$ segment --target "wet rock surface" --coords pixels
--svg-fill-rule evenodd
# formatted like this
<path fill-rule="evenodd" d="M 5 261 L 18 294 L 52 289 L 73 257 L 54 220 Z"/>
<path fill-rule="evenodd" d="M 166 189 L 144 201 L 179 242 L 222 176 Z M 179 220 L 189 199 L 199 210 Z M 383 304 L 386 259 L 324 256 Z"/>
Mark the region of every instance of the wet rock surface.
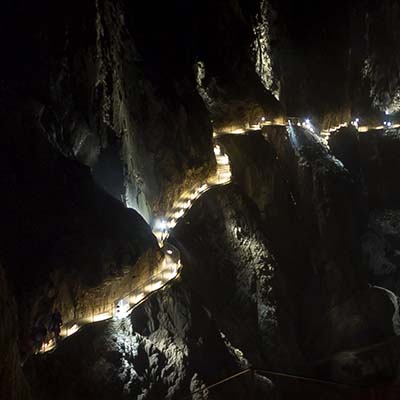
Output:
<path fill-rule="evenodd" d="M 183 278 L 202 298 L 216 320 L 221 330 L 233 345 L 242 351 L 251 363 L 258 366 L 267 366 L 271 368 L 287 368 L 298 361 L 296 343 L 291 342 L 288 327 L 292 324 L 285 308 L 285 294 L 280 289 L 280 277 L 274 257 L 264 236 L 260 230 L 257 211 L 248 199 L 233 186 L 228 185 L 208 193 L 194 205 L 186 219 L 175 228 L 173 239 L 182 250 L 182 257 L 184 265 Z M 277 303 L 278 296 L 281 301 Z"/>
<path fill-rule="evenodd" d="M 149 226 L 135 211 L 126 209 L 123 205 L 95 185 L 88 169 L 75 161 L 67 159 L 48 142 L 44 130 L 39 121 L 43 107 L 33 102 L 27 102 L 18 114 L 4 121 L 2 143 L 10 150 L 1 161 L 2 176 L 7 180 L 8 189 L 1 198 L 2 213 L 1 248 L 10 288 L 18 305 L 19 335 L 22 353 L 29 354 L 33 349 L 26 349 L 24 344 L 30 336 L 32 327 L 42 323 L 47 326 L 54 308 L 60 308 L 65 322 L 89 313 L 95 301 L 109 303 L 115 290 L 131 284 L 135 264 L 143 266 L 149 263 L 151 258 L 156 259 L 158 246 Z M 24 143 L 23 138 L 29 136 L 29 141 Z"/>
<path fill-rule="evenodd" d="M 346 348 L 359 347 L 384 340 L 395 333 L 394 318 L 396 311 L 389 295 L 383 291 L 368 286 L 368 274 L 362 263 L 362 236 L 366 228 L 366 211 L 360 186 L 347 169 L 311 134 L 300 129 L 264 128 L 265 140 L 259 133 L 241 137 L 232 136 L 220 138 L 221 142 L 231 158 L 233 178 L 250 197 L 261 212 L 264 224 L 263 229 L 275 252 L 287 301 L 293 311 L 292 325 L 296 332 L 299 346 L 308 362 L 312 363 Z M 261 207 L 267 203 L 270 210 L 280 217 L 276 220 Z"/>
<path fill-rule="evenodd" d="M 25 366 L 25 371 L 32 385 L 33 398 L 88 399 L 130 398 L 145 399 L 181 399 L 202 388 L 239 370 L 240 360 L 226 344 L 209 312 L 196 294 L 192 293 L 180 283 L 174 283 L 171 287 L 155 294 L 145 303 L 134 311 L 128 319 L 105 322 L 87 327 L 81 332 L 67 340 L 53 353 L 32 361 Z M 223 387 L 213 392 L 214 398 L 242 398 L 246 385 L 246 379 L 227 388 Z M 60 384 L 67 381 L 72 383 L 64 390 L 60 391 Z"/>
<path fill-rule="evenodd" d="M 195 391 L 251 366 L 357 383 L 395 378 L 399 357 L 397 336 L 400 332 L 398 272 L 399 262 L 399 142 L 397 129 L 360 134 L 349 128 L 331 136 L 330 152 L 316 136 L 302 129 L 276 126 L 243 136 L 219 136 L 215 140 L 230 157 L 233 182 L 205 193 L 178 224 L 170 239 L 181 251 L 183 270 L 180 279 L 148 299 L 127 318 L 90 325 L 63 342 L 53 353 L 27 358 L 33 352 L 25 346 L 35 326 L 47 324 L 56 307 L 67 322 L 88 312 L 93 316 L 149 275 L 162 256 L 148 224 L 164 214 L 183 192 L 202 181 L 215 169 L 212 132 L 235 131 L 281 115 L 283 111 L 301 118 L 314 117 L 317 125 L 327 128 L 364 113 L 378 122 L 382 112 L 397 113 L 399 106 L 398 1 L 335 3 L 335 7 L 291 1 L 182 0 L 160 3 L 98 0 L 31 3 L 18 0 L 6 3 L 0 26 L 0 40 L 5 58 L 0 65 L 0 183 L 3 189 L 0 199 L 0 273 L 0 398 L 29 399 L 28 389 L 19 365 L 22 360 L 34 399 L 118 399 L 241 398 L 252 395 L 248 376 L 203 395 Z M 302 387 L 275 378 L 280 395 L 291 399 Z M 259 398 L 272 397 L 272 382 L 258 375 Z"/>
<path fill-rule="evenodd" d="M 399 235 L 400 209 L 379 209 L 371 212 L 369 220 L 369 228 L 363 238 L 363 248 L 372 282 L 377 285 L 384 287 L 392 291 L 398 296 L 400 295 L 399 278 L 400 257 Z"/>

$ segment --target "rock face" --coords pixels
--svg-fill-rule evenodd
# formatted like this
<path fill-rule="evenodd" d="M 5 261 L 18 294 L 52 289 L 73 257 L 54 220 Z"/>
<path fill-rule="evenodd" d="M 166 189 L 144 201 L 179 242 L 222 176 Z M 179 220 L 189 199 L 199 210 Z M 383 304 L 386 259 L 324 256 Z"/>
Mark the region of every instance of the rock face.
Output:
<path fill-rule="evenodd" d="M 144 273 L 157 264 L 158 244 L 148 225 L 135 211 L 129 210 L 95 185 L 87 168 L 63 156 L 47 141 L 46 132 L 40 122 L 43 108 L 40 104 L 28 101 L 17 112 L 4 121 L 2 140 L 9 152 L 1 159 L 1 170 L 8 188 L 1 200 L 2 209 L 1 250 L 11 290 L 14 294 L 18 305 L 19 333 L 22 343 L 27 341 L 34 326 L 42 324 L 47 325 L 55 308 L 60 308 L 65 323 L 89 314 L 98 313 L 100 308 L 113 303 L 122 291 L 128 290 L 134 282 L 133 275 Z M 33 350 L 20 348 L 28 354 Z"/>
<path fill-rule="evenodd" d="M 287 303 L 292 306 L 294 316 L 293 325 L 299 345 L 309 364 L 347 348 L 356 348 L 385 340 L 395 333 L 394 318 L 397 312 L 388 294 L 379 289 L 369 288 L 367 274 L 362 265 L 361 237 L 365 228 L 365 211 L 359 186 L 355 185 L 351 175 L 338 160 L 333 157 L 313 135 L 300 129 L 265 128 L 266 142 L 259 133 L 243 137 L 225 137 L 220 140 L 231 157 L 233 178 L 252 199 L 262 213 L 264 224 L 263 229 L 274 249 L 284 285 L 287 290 Z M 264 211 L 264 204 L 269 204 L 268 209 L 275 211 L 272 215 Z M 285 218 L 274 220 L 273 216 L 285 214 Z M 284 226 L 276 229 L 278 221 Z"/>
<path fill-rule="evenodd" d="M 160 48 L 154 48 L 154 55 L 145 54 L 140 38 L 148 33 L 139 30 L 144 27 L 136 24 L 136 8 L 123 2 L 105 2 L 92 0 L 83 9 L 78 2 L 64 2 L 56 8 L 47 0 L 39 7 L 10 7 L 24 24 L 23 30 L 15 33 L 15 37 L 32 68 L 27 74 L 19 70 L 7 70 L 8 62 L 4 67 L 11 83 L 3 90 L 16 91 L 15 96 L 31 96 L 44 106 L 41 122 L 49 139 L 67 157 L 76 159 L 87 165 L 96 167 L 97 163 L 102 161 L 98 154 L 109 150 L 117 162 L 111 167 L 123 174 L 124 192 L 119 186 L 112 194 L 119 199 L 123 197 L 130 207 L 137 209 L 148 221 L 156 213 L 164 210 L 180 191 L 178 186 L 195 179 L 200 179 L 209 173 L 213 166 L 211 138 L 211 127 L 206 110 L 197 92 L 192 67 L 176 74 L 173 80 L 168 73 L 158 75 L 151 72 L 155 65 L 161 72 L 163 67 L 156 55 Z M 107 187 L 109 183 L 106 177 L 99 173 L 98 181 Z M 41 22 L 36 24 L 30 23 L 32 16 Z M 13 33 L 14 26 L 10 23 L 5 26 Z M 13 65 L 16 59 L 11 58 L 9 64 Z"/>
<path fill-rule="evenodd" d="M 32 384 L 33 398 L 48 399 L 108 399 L 112 396 L 119 399 L 131 398 L 144 399 L 178 399 L 191 394 L 218 379 L 238 371 L 240 362 L 234 351 L 227 346 L 208 310 L 204 306 L 196 294 L 190 292 L 180 283 L 175 283 L 173 286 L 152 296 L 147 302 L 134 311 L 129 318 L 118 321 L 112 321 L 90 326 L 63 343 L 55 353 L 44 356 L 27 365 L 25 369 Z M 245 379 L 237 383 L 212 392 L 216 399 L 230 395 L 234 398 L 241 398 L 249 381 Z M 60 391 L 60 386 L 65 382 L 72 382 L 64 390 Z M 201 392 L 197 397 L 193 393 L 193 398 L 203 398 Z"/>
<path fill-rule="evenodd" d="M 281 286 L 282 282 L 273 255 L 257 221 L 258 212 L 247 198 L 234 187 L 227 186 L 212 191 L 198 201 L 188 215 L 186 220 L 176 226 L 173 239 L 181 247 L 184 265 L 183 278 L 203 299 L 207 307 L 217 321 L 221 330 L 233 345 L 241 350 L 253 365 L 280 369 L 286 369 L 298 362 L 298 348 L 289 333 L 291 322 L 285 301 L 285 294 Z M 277 298 L 281 300 L 278 305 Z"/>
<path fill-rule="evenodd" d="M 282 113 L 282 108 L 270 91 L 266 89 L 257 73 L 252 52 L 252 45 L 256 38 L 254 33 L 252 20 L 260 7 L 251 1 L 246 4 L 236 0 L 217 2 L 209 0 L 202 2 L 201 7 L 196 8 L 191 16 L 195 21 L 195 39 L 199 44 L 199 61 L 196 66 L 199 90 L 210 112 L 215 130 L 228 131 L 258 123 L 263 116 L 269 118 L 279 117 Z M 206 24 L 201 22 L 207 20 Z"/>
<path fill-rule="evenodd" d="M 399 189 L 397 183 L 397 171 L 399 167 L 399 160 L 398 153 L 400 141 L 399 133 L 399 129 L 394 129 L 371 131 L 359 134 L 350 129 L 343 129 L 334 134 L 330 139 L 330 146 L 336 157 L 340 159 L 353 175 L 357 182 L 361 185 L 360 190 L 365 192 L 365 202 L 369 209 L 382 208 L 397 208 L 400 203 Z"/>
<path fill-rule="evenodd" d="M 397 130 L 371 131 L 364 134 L 358 134 L 346 130 L 337 133 L 330 140 L 332 150 L 345 164 L 349 169 L 365 194 L 365 202 L 369 209 L 368 224 L 364 226 L 362 241 L 362 246 L 365 264 L 369 272 L 369 279 L 371 283 L 386 288 L 399 295 L 397 272 L 399 265 L 398 256 L 398 228 L 399 196 L 397 172 L 399 161 L 398 153 L 399 147 L 399 136 Z"/>
<path fill-rule="evenodd" d="M 0 198 L 0 262 L 0 345 L 0 398 L 30 399 L 20 366 L 22 359 L 34 399 L 176 399 L 189 395 L 195 400 L 209 396 L 196 391 L 249 366 L 360 381 L 388 373 L 398 361 L 397 337 L 400 332 L 398 273 L 398 211 L 400 196 L 397 180 L 399 142 L 397 130 L 359 135 L 349 129 L 332 136 L 330 153 L 311 133 L 297 128 L 270 127 L 248 136 L 221 136 L 215 139 L 230 158 L 234 183 L 210 191 L 198 200 L 170 236 L 180 250 L 184 267 L 180 279 L 151 297 L 125 319 L 94 324 L 65 340 L 54 353 L 31 358 L 33 330 L 48 323 L 55 309 L 60 310 L 65 324 L 106 312 L 114 303 L 148 278 L 163 257 L 150 228 L 193 183 L 203 182 L 215 168 L 212 131 L 227 132 L 260 122 L 261 117 L 278 120 L 283 110 L 300 117 L 313 115 L 320 126 L 329 127 L 374 107 L 396 113 L 399 104 L 397 1 L 336 3 L 334 8 L 292 1 L 226 0 L 147 2 L 98 0 L 31 3 L 18 0 L 4 6 L 0 28 L 1 45 L 5 56 L 0 66 L 0 183 L 4 189 Z M 246 377 L 210 392 L 209 397 L 238 399 L 250 393 L 250 380 Z M 258 377 L 260 397 L 270 395 L 271 382 Z M 275 99 L 279 87 L 282 105 Z"/>
<path fill-rule="evenodd" d="M 370 84 L 371 89 L 370 93 L 373 100 L 373 105 L 382 111 L 386 111 L 392 114 L 400 112 L 400 60 L 399 56 L 400 42 L 400 30 L 396 22 L 400 16 L 400 4 L 395 0 L 387 0 L 382 2 L 372 2 L 368 4 L 366 9 L 367 15 L 366 23 L 367 29 L 368 55 L 365 62 L 364 73 Z"/>
<path fill-rule="evenodd" d="M 180 280 L 164 290 L 155 294 L 123 321 L 112 321 L 88 327 L 64 342 L 54 353 L 30 361 L 25 369 L 32 386 L 34 398 L 50 398 L 55 396 L 60 399 L 93 398 L 106 399 L 111 395 L 122 398 L 135 396 L 139 399 L 154 398 L 180 398 L 248 367 L 250 361 L 255 364 L 277 368 L 297 364 L 295 345 L 283 327 L 290 322 L 276 300 L 275 261 L 268 249 L 265 239 L 258 229 L 256 220 L 257 212 L 235 187 L 226 186 L 209 192 L 195 204 L 183 221 L 177 225 L 173 239 L 183 253 L 183 273 Z M 248 375 L 209 392 L 216 398 L 242 398 L 250 383 Z M 71 380 L 76 382 L 61 394 L 59 391 L 59 382 Z M 265 396 L 271 389 L 267 382 L 261 381 L 258 390 Z M 209 219 L 211 209 L 216 213 Z M 74 366 L 66 369 L 65 365 Z"/>

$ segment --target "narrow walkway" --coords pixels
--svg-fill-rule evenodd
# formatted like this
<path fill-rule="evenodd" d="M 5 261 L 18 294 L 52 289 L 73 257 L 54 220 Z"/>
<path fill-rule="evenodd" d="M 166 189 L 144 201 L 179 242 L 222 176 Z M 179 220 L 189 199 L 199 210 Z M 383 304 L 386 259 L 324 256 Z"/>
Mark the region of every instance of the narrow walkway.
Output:
<path fill-rule="evenodd" d="M 150 295 L 164 287 L 170 282 L 178 277 L 181 270 L 180 251 L 166 241 L 171 231 L 199 197 L 213 186 L 228 184 L 231 180 L 231 172 L 229 159 L 227 155 L 223 153 L 219 145 L 215 144 L 214 151 L 217 166 L 215 174 L 182 194 L 180 198 L 175 202 L 171 210 L 166 213 L 165 217 L 155 221 L 153 231 L 164 254 L 163 259 L 152 277 L 144 284 L 134 289 L 131 293 L 123 295 L 116 303 L 105 305 L 100 313 L 89 315 L 74 321 L 64 321 L 61 331 L 61 338 L 65 338 L 74 334 L 82 327 L 88 324 L 113 318 L 122 318 L 127 316 L 131 311 L 145 300 Z M 302 119 L 295 116 L 286 120 L 269 121 L 264 118 L 257 124 L 249 125 L 248 130 L 233 127 L 222 134 L 245 134 L 249 131 L 260 130 L 264 126 L 284 126 L 289 127 L 300 126 L 315 134 L 317 132 L 309 119 Z M 352 125 L 362 132 L 387 128 L 400 128 L 400 124 L 385 121 L 384 125 L 371 127 L 359 125 L 359 119 L 348 123 L 344 123 L 327 131 L 323 131 L 319 134 L 327 143 L 330 133 L 347 126 Z M 44 353 L 54 349 L 56 344 L 53 338 L 42 345 L 40 352 Z M 214 139 L 219 135 L 214 133 Z"/>
<path fill-rule="evenodd" d="M 132 292 L 125 294 L 115 303 L 106 304 L 103 308 L 100 313 L 88 315 L 78 320 L 70 321 L 65 321 L 61 329 L 60 338 L 64 339 L 72 335 L 84 326 L 92 323 L 114 318 L 123 318 L 128 316 L 132 310 L 138 306 L 152 294 L 164 287 L 179 276 L 181 268 L 180 254 L 178 249 L 166 242 L 169 233 L 190 208 L 196 199 L 212 187 L 229 183 L 231 179 L 231 173 L 229 159 L 227 155 L 223 154 L 219 145 L 214 145 L 214 152 L 217 166 L 215 174 L 211 176 L 204 182 L 183 193 L 180 198 L 176 201 L 171 211 L 167 212 L 165 218 L 157 220 L 153 228 L 153 233 L 156 237 L 164 255 L 162 260 L 156 269 L 154 274 L 147 282 L 135 288 Z M 45 353 L 54 349 L 57 344 L 53 337 L 43 344 L 40 353 Z"/>

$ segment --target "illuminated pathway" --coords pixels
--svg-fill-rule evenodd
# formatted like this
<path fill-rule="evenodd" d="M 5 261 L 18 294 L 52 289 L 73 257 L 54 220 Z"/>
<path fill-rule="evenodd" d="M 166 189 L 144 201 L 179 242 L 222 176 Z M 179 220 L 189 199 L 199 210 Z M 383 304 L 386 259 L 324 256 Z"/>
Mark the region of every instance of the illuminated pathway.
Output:
<path fill-rule="evenodd" d="M 70 336 L 78 331 L 82 327 L 88 324 L 112 318 L 121 318 L 125 317 L 151 294 L 159 290 L 179 276 L 181 267 L 180 256 L 178 249 L 166 242 L 169 233 L 197 199 L 213 186 L 226 184 L 231 181 L 231 170 L 228 156 L 222 152 L 220 146 L 216 144 L 214 148 L 216 163 L 216 172 L 205 181 L 184 192 L 174 204 L 171 210 L 166 213 L 165 217 L 155 221 L 153 232 L 157 239 L 164 256 L 151 278 L 143 284 L 135 288 L 132 292 L 125 294 L 117 301 L 104 306 L 101 313 L 88 315 L 76 321 L 64 321 L 61 331 L 61 338 Z M 302 127 L 311 132 L 316 134 L 316 130 L 309 119 L 302 119 L 295 117 L 287 120 L 273 121 L 268 121 L 264 118 L 257 124 L 249 126 L 247 130 L 239 128 L 234 128 L 220 134 L 244 134 L 252 130 L 259 130 L 264 126 L 286 126 L 290 135 L 294 126 Z M 384 122 L 384 125 L 371 127 L 359 125 L 359 118 L 349 124 L 344 123 L 327 131 L 321 131 L 320 136 L 326 145 L 331 132 L 352 125 L 360 132 L 389 128 L 400 128 L 400 124 L 394 124 L 390 122 Z M 40 352 L 46 352 L 55 348 L 55 340 L 50 340 L 42 346 Z M 295 135 L 291 134 L 291 141 L 295 140 Z M 215 132 L 214 137 L 219 136 Z"/>
<path fill-rule="evenodd" d="M 160 246 L 162 246 L 170 230 L 174 228 L 178 220 L 183 217 L 186 212 L 191 206 L 196 199 L 213 186 L 225 184 L 229 183 L 231 179 L 231 173 L 228 155 L 223 154 L 219 145 L 214 145 L 214 152 L 217 166 L 215 174 L 211 176 L 204 182 L 183 193 L 179 199 L 175 202 L 171 211 L 166 213 L 164 218 L 156 220 L 153 228 L 153 232 L 159 242 Z"/>
<path fill-rule="evenodd" d="M 88 315 L 80 320 L 69 321 L 65 321 L 61 329 L 61 338 L 65 338 L 71 336 L 84 326 L 88 324 L 113 318 L 123 318 L 129 315 L 132 310 L 140 304 L 151 294 L 159 290 L 178 277 L 181 269 L 181 264 L 179 250 L 170 244 L 166 242 L 170 230 L 174 228 L 180 218 L 182 218 L 196 199 L 213 186 L 230 183 L 231 177 L 231 173 L 228 155 L 223 154 L 219 145 L 214 145 L 214 151 L 216 162 L 216 172 L 204 182 L 183 193 L 177 202 L 175 202 L 172 210 L 166 213 L 165 218 L 157 220 L 153 229 L 153 232 L 157 239 L 164 256 L 151 278 L 143 284 L 135 288 L 132 292 L 125 294 L 117 302 L 108 304 L 103 308 L 101 313 Z M 54 339 L 51 339 L 42 345 L 40 352 L 44 353 L 54 349 L 56 344 Z"/>

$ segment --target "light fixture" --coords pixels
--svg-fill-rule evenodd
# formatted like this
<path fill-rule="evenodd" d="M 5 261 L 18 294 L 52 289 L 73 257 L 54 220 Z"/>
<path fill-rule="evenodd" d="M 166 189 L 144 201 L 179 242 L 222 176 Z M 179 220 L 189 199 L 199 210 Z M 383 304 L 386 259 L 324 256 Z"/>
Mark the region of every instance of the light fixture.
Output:
<path fill-rule="evenodd" d="M 155 228 L 159 230 L 162 230 L 163 231 L 167 229 L 167 222 L 165 220 L 161 219 L 162 220 L 157 220 L 156 225 L 155 223 Z"/>

